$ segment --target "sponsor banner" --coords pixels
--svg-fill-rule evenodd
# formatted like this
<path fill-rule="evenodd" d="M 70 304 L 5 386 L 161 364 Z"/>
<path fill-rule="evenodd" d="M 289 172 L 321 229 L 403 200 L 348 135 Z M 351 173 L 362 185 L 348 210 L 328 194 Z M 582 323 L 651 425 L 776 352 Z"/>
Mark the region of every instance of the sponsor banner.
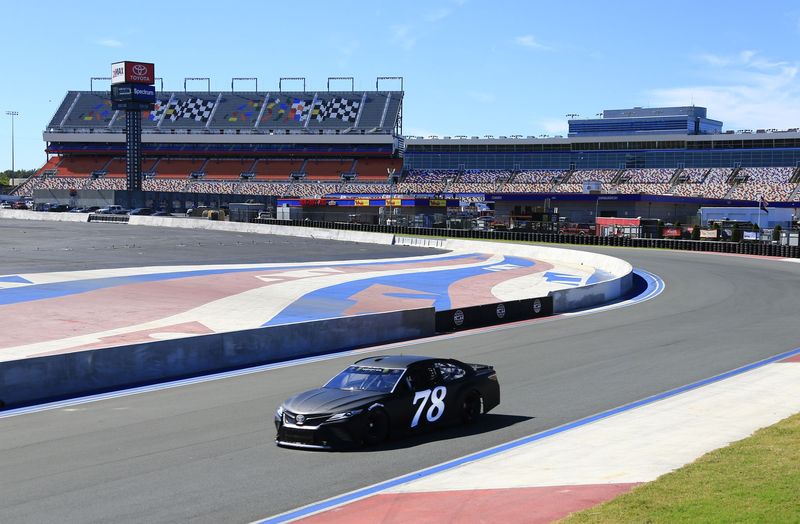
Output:
<path fill-rule="evenodd" d="M 389 206 L 398 206 L 398 207 L 403 205 L 403 203 L 402 199 L 398 198 L 387 198 L 386 201 L 386 205 Z"/>
<path fill-rule="evenodd" d="M 429 206 L 432 207 L 445 207 L 446 205 L 446 200 L 442 199 L 433 199 L 429 200 Z"/>
<path fill-rule="evenodd" d="M 759 240 L 760 234 L 759 232 L 748 231 L 744 231 L 743 234 L 743 240 Z"/>
<path fill-rule="evenodd" d="M 681 228 L 675 227 L 662 227 L 662 236 L 666 238 L 673 238 L 677 237 L 677 238 L 681 237 Z"/>
<path fill-rule="evenodd" d="M 368 199 L 355 199 L 353 204 L 357 207 L 369 206 L 370 204 L 370 200 Z"/>
<path fill-rule="evenodd" d="M 305 198 L 300 198 L 300 206 L 326 206 L 329 202 L 325 199 Z"/>
<path fill-rule="evenodd" d="M 716 230 L 701 230 L 700 233 L 700 238 L 703 239 L 717 239 L 718 237 L 718 231 Z"/>
<path fill-rule="evenodd" d="M 553 306 L 552 297 L 542 297 L 537 298 L 474 306 L 435 312 L 435 319 L 436 331 L 440 333 L 480 327 L 553 315 Z"/>
<path fill-rule="evenodd" d="M 154 63 L 148 63 L 124 61 L 113 63 L 112 65 L 111 84 L 133 83 L 138 84 L 155 84 Z"/>

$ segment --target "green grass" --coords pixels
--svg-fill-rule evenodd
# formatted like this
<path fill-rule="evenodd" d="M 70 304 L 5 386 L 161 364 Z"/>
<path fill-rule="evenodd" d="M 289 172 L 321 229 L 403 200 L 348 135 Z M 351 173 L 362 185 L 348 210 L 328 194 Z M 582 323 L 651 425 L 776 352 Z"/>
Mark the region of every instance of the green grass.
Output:
<path fill-rule="evenodd" d="M 678 522 L 729 523 L 800 523 L 800 415 L 795 415 L 773 426 L 760 430 L 750 437 L 705 455 L 695 462 L 657 479 L 611 501 L 567 517 L 561 523 L 674 523 Z"/>

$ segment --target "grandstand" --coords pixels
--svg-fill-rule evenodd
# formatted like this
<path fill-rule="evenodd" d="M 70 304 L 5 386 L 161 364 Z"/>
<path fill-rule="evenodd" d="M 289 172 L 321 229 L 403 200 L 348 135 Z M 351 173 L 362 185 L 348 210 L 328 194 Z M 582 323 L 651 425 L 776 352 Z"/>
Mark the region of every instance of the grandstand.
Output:
<path fill-rule="evenodd" d="M 800 202 L 800 133 L 798 129 L 745 132 L 722 132 L 722 122 L 706 118 L 706 108 L 660 108 L 605 111 L 604 118 L 585 122 L 570 120 L 570 137 L 436 138 L 402 137 L 403 91 L 373 91 L 275 92 L 160 92 L 154 110 L 142 112 L 144 191 L 312 197 L 330 194 L 454 194 L 472 198 L 479 194 L 526 193 L 582 193 L 658 195 L 711 199 L 755 200 L 761 195 L 771 202 Z M 38 189 L 125 189 L 124 114 L 111 109 L 108 91 L 69 91 L 44 132 L 49 160 L 33 178 L 14 191 L 28 196 Z"/>
<path fill-rule="evenodd" d="M 174 191 L 284 195 L 316 195 L 324 188 L 336 190 L 345 182 L 386 184 L 390 172 L 402 172 L 402 113 L 403 91 L 374 91 L 274 92 L 159 92 L 153 110 L 142 112 L 143 190 L 148 191 Z M 33 178 L 14 190 L 16 194 L 31 195 L 36 189 L 125 189 L 125 159 L 124 112 L 112 110 L 108 91 L 68 91 L 44 133 L 48 161 Z"/>

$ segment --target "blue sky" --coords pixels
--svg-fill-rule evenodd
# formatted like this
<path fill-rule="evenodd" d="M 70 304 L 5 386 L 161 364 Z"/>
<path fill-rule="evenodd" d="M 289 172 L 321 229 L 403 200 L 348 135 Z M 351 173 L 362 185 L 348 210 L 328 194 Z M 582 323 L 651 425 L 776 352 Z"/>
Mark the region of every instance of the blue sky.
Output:
<path fill-rule="evenodd" d="M 280 76 L 306 76 L 309 89 L 323 89 L 328 76 L 355 76 L 357 89 L 374 89 L 376 75 L 405 77 L 404 132 L 411 135 L 520 135 L 565 134 L 568 112 L 588 117 L 608 108 L 694 104 L 709 107 L 709 117 L 724 120 L 726 129 L 800 127 L 800 57 L 800 3 L 789 1 L 750 2 L 729 0 L 650 2 L 634 1 L 510 1 L 444 0 L 389 2 L 376 1 L 238 2 L 76 2 L 69 5 L 49 0 L 37 2 L 1 2 L 0 69 L 5 73 L 0 89 L 0 170 L 11 168 L 10 110 L 16 110 L 16 168 L 36 168 L 44 163 L 42 132 L 68 89 L 88 89 L 91 76 L 109 76 L 111 62 L 123 59 L 153 61 L 168 90 L 182 90 L 184 77 L 212 77 L 212 89 L 229 89 L 231 77 L 259 77 L 259 90 L 275 90 Z M 138 20 L 122 11 L 123 6 L 152 6 L 151 12 Z"/>

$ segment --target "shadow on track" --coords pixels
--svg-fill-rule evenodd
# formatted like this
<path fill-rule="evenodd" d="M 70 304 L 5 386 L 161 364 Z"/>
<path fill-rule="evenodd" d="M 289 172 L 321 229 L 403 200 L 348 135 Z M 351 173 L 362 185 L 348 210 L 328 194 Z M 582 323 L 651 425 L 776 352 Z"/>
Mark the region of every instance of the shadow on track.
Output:
<path fill-rule="evenodd" d="M 534 417 L 527 416 L 496 414 L 489 413 L 481 416 L 476 422 L 467 425 L 461 424 L 450 425 L 437 430 L 409 436 L 397 436 L 382 444 L 373 446 L 345 450 L 341 452 L 348 453 L 367 453 L 410 448 L 427 443 L 454 439 L 483 434 L 509 427 L 513 425 L 533 419 Z"/>

